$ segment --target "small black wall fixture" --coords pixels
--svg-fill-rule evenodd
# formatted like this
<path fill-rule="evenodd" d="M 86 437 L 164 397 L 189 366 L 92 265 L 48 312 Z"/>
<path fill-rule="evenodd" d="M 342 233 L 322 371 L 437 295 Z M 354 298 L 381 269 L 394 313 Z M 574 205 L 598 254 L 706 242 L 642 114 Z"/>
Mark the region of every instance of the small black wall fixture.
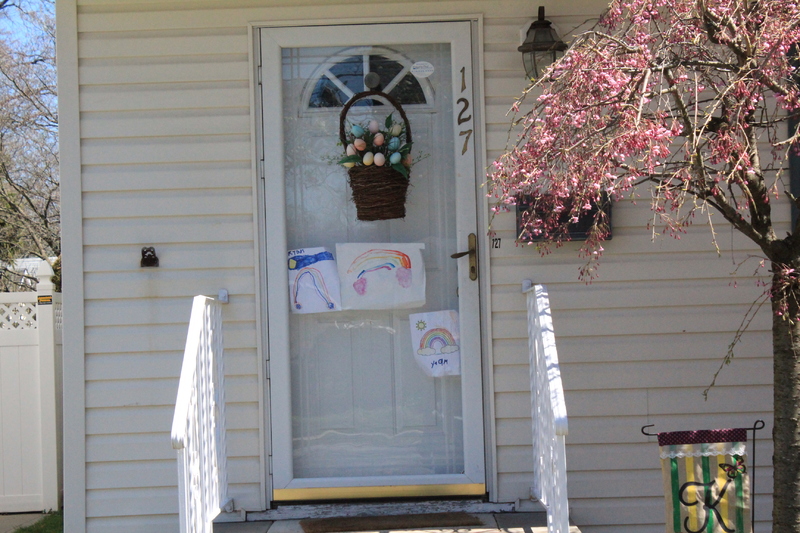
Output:
<path fill-rule="evenodd" d="M 140 267 L 159 267 L 159 260 L 156 254 L 154 247 L 143 247 L 141 251 L 142 257 L 140 263 Z"/>

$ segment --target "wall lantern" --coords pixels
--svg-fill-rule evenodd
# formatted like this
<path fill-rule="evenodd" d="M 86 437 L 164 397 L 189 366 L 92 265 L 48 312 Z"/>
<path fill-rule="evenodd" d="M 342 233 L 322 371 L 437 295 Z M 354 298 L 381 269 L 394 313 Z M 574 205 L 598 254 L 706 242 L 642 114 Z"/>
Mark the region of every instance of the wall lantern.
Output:
<path fill-rule="evenodd" d="M 560 39 L 557 32 L 551 27 L 551 23 L 544 18 L 545 6 L 538 6 L 538 20 L 534 21 L 529 28 L 525 39 L 522 45 L 518 47 L 518 51 L 522 53 L 524 68 L 529 79 L 533 80 L 538 78 L 545 68 L 555 61 L 559 55 L 567 49 L 568 45 Z"/>

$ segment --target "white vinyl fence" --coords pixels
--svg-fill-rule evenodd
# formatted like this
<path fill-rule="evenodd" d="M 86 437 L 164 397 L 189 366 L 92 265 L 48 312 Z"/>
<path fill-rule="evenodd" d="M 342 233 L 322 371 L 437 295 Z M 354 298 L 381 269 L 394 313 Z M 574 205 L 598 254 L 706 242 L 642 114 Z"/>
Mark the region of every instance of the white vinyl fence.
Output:
<path fill-rule="evenodd" d="M 61 489 L 61 337 L 61 293 L 55 293 L 51 279 L 53 272 L 49 264 L 43 261 L 38 270 L 39 281 L 36 292 L 0 293 L 0 512 L 20 512 L 58 509 Z"/>
<path fill-rule="evenodd" d="M 565 437 L 568 432 L 568 422 L 551 314 L 548 291 L 544 285 L 534 285 L 528 280 L 524 280 L 522 288 L 527 298 L 532 414 L 534 477 L 532 493 L 547 509 L 548 533 L 566 533 L 570 531 L 569 518 L 565 448 Z"/>

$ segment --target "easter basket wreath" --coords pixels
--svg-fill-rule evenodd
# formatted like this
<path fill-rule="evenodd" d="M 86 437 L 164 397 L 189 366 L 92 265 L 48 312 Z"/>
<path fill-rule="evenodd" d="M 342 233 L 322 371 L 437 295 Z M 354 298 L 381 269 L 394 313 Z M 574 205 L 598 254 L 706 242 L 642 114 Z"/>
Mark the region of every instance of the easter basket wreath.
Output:
<path fill-rule="evenodd" d="M 345 149 L 345 156 L 338 162 L 348 169 L 349 182 L 352 193 L 352 199 L 356 206 L 358 220 L 372 221 L 404 218 L 406 214 L 405 203 L 409 185 L 409 175 L 411 164 L 410 154 L 412 143 L 410 123 L 401 105 L 393 98 L 387 94 L 377 90 L 369 90 L 354 95 L 343 108 L 340 115 L 340 139 Z M 394 113 L 389 114 L 382 126 L 376 119 L 364 124 L 352 124 L 348 130 L 346 126 L 348 110 L 358 101 L 372 96 L 378 96 L 389 102 L 397 111 L 402 119 L 402 123 L 393 119 Z"/>

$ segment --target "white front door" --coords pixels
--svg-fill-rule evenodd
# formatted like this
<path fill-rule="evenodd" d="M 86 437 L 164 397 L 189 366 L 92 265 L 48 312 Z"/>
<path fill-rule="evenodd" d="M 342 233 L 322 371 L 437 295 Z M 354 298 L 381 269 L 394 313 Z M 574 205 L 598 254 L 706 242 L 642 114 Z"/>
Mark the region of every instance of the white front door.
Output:
<path fill-rule="evenodd" d="M 485 494 L 479 304 L 478 281 L 471 279 L 469 256 L 453 259 L 452 254 L 468 250 L 469 234 L 477 234 L 471 22 L 267 28 L 260 31 L 265 179 L 264 188 L 271 413 L 272 499 L 278 501 L 410 496 Z M 324 247 L 334 253 L 342 243 L 424 244 L 425 304 L 410 309 L 346 310 L 305 314 L 290 313 L 287 251 Z M 337 145 L 341 107 L 355 94 L 366 89 L 363 76 L 371 72 L 378 75 L 381 89 L 403 104 L 413 133 L 412 167 L 405 219 L 364 222 L 357 220 L 345 169 L 336 163 L 345 148 Z M 456 311 L 458 315 L 461 374 L 431 378 L 420 365 L 426 364 L 413 345 L 409 313 Z M 400 117 L 387 100 L 374 96 L 352 107 L 347 118 L 354 122 Z"/>

